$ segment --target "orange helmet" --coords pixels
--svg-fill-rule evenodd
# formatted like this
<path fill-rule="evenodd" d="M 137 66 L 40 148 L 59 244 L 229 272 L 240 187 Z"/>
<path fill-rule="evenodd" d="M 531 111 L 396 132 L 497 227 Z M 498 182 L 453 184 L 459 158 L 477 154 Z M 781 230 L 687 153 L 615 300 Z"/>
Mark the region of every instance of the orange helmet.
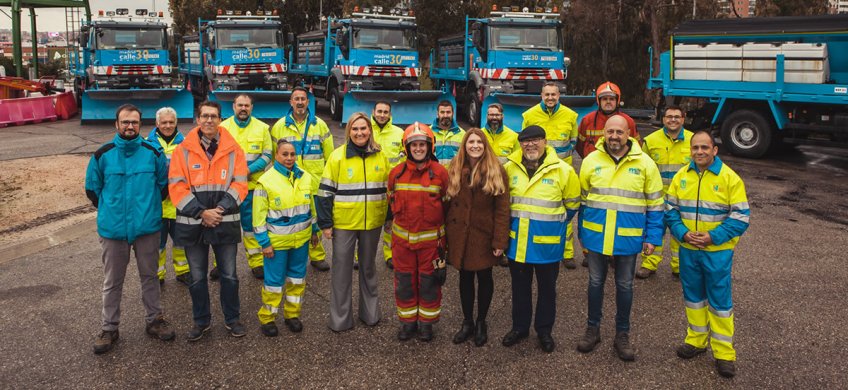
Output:
<path fill-rule="evenodd" d="M 615 84 L 611 82 L 607 81 L 598 86 L 596 90 L 596 99 L 600 105 L 600 98 L 604 96 L 616 96 L 616 108 L 619 105 L 621 97 L 621 92 L 619 87 Z"/>
<path fill-rule="evenodd" d="M 435 137 L 429 125 L 417 122 L 415 122 L 407 127 L 404 132 L 402 140 L 403 145 L 406 150 L 407 156 L 411 156 L 409 148 L 409 144 L 414 141 L 423 141 L 429 143 L 431 150 L 431 156 L 435 157 Z"/>

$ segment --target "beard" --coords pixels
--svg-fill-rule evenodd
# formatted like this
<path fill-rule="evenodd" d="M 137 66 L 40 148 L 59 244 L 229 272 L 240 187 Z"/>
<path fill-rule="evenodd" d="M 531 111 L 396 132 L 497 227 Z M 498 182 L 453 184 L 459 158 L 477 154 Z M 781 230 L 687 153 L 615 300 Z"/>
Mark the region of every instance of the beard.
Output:
<path fill-rule="evenodd" d="M 446 128 L 450 127 L 453 123 L 453 119 L 448 117 L 444 117 L 446 118 L 440 118 L 439 121 L 438 120 L 440 126 Z"/>
<path fill-rule="evenodd" d="M 500 128 L 502 123 L 501 121 L 497 120 L 490 120 L 489 122 L 488 120 L 487 127 L 491 130 L 496 130 Z"/>

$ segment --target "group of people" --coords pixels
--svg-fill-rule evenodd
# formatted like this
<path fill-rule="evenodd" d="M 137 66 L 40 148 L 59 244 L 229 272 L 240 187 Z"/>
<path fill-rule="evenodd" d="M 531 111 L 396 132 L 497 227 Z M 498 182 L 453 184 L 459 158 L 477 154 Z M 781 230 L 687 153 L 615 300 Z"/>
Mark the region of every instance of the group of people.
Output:
<path fill-rule="evenodd" d="M 372 327 L 381 320 L 375 259 L 382 240 L 386 266 L 392 268 L 399 340 L 432 341 L 439 316 L 447 263 L 458 270 L 463 321 L 451 341 L 482 346 L 488 341 L 487 315 L 494 291 L 493 266 L 505 261 L 511 276 L 512 326 L 501 341 L 507 348 L 530 336 L 531 320 L 542 351 L 553 352 L 556 345 L 552 333 L 556 316 L 556 285 L 560 267 L 575 268 L 572 218 L 577 215 L 577 234 L 589 272 L 587 329 L 576 349 L 587 354 L 599 344 L 605 279 L 609 268 L 615 270 L 616 304 L 614 351 L 626 362 L 636 359 L 629 338 L 634 277 L 651 278 L 661 260 L 665 232 L 671 233 L 672 272 L 681 279 L 689 329 L 677 356 L 691 359 L 711 346 L 719 374 L 735 375 L 730 271 L 734 246 L 748 226 L 749 212 L 744 186 L 739 176 L 722 162 L 710 133 L 683 130 L 684 112 L 680 107 L 666 107 L 662 127 L 641 141 L 633 120 L 619 110 L 621 93 L 616 85 L 607 81 L 597 89 L 598 109 L 577 122 L 577 113 L 560 103 L 559 86 L 545 83 L 539 104 L 525 111 L 520 132 L 505 127 L 501 105 L 487 106 L 485 127 L 463 130 L 456 122 L 452 102 L 440 101 L 433 125 L 415 122 L 404 130 L 392 124 L 390 102 L 377 102 L 370 116 L 359 112 L 347 119 L 344 143 L 335 149 L 327 124 L 308 109 L 309 96 L 305 88 L 293 88 L 290 112 L 271 127 L 252 116 L 252 97 L 240 94 L 233 102 L 234 115 L 222 122 L 220 104 L 206 101 L 197 107 L 197 127 L 183 135 L 176 130 L 176 112 L 166 107 L 156 113 L 157 126 L 146 140 L 139 137 L 140 110 L 127 104 L 116 112 L 116 137 L 93 154 L 86 176 L 86 192 L 98 211 L 98 230 L 103 251 L 104 275 L 102 329 L 94 344 L 95 354 L 109 351 L 118 339 L 121 290 L 131 248 L 136 254 L 149 334 L 164 341 L 176 338 L 160 307 L 158 281 L 164 277 L 167 237 L 173 240 L 172 256 L 177 280 L 189 285 L 194 323 L 186 339 L 196 342 L 210 329 L 211 319 L 207 277 L 210 245 L 215 257 L 209 278 L 219 278 L 225 327 L 234 338 L 246 335 L 240 317 L 236 263 L 237 243 L 243 242 L 252 275 L 263 280 L 258 316 L 262 335 L 278 336 L 276 319 L 281 303 L 285 325 L 291 332 L 301 332 L 300 310 L 304 296 L 307 262 L 319 271 L 330 271 L 329 328 L 337 333 L 353 328 L 352 272 L 359 271 L 358 319 Z M 579 176 L 571 165 L 574 150 L 583 158 Z M 323 240 L 332 244 L 332 266 L 327 264 Z M 536 306 L 532 302 L 534 273 Z"/>

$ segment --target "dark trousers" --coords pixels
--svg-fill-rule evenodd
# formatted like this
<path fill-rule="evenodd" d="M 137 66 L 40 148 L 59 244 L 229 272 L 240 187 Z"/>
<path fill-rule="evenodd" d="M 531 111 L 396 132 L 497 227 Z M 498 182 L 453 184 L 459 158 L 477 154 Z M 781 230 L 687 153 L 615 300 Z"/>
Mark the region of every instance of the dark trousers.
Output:
<path fill-rule="evenodd" d="M 478 307 L 477 322 L 486 320 L 487 315 L 493 295 L 494 287 L 493 283 L 492 268 L 488 268 L 480 271 L 467 271 L 463 270 L 459 271 L 459 289 L 462 309 L 465 322 L 474 322 L 474 317 L 475 285 L 474 281 L 476 275 L 477 281 L 477 309 Z"/>
<path fill-rule="evenodd" d="M 185 247 L 193 283 L 188 287 L 192 301 L 192 308 L 194 321 L 197 326 L 205 326 L 211 323 L 210 299 L 207 279 L 209 244 L 198 244 Z M 218 268 L 221 274 L 220 283 L 220 301 L 226 324 L 230 325 L 240 320 L 240 306 L 238 289 L 239 283 L 236 273 L 236 262 L 237 244 L 219 244 L 211 245 L 216 257 Z"/>
<path fill-rule="evenodd" d="M 522 333 L 528 333 L 532 317 L 532 279 L 535 271 L 537 286 L 537 301 L 535 313 L 536 317 L 534 327 L 538 335 L 550 335 L 554 324 L 556 313 L 556 282 L 558 277 L 560 262 L 545 264 L 534 264 L 520 263 L 510 260 L 509 265 L 512 283 L 512 330 Z"/>

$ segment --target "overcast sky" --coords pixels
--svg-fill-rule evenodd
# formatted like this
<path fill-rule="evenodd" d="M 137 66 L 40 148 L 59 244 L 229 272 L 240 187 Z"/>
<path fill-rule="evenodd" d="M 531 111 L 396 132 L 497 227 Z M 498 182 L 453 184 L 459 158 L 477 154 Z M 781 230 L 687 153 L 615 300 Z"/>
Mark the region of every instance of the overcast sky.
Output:
<path fill-rule="evenodd" d="M 168 8 L 168 0 L 138 0 L 134 1 L 122 0 L 89 0 L 90 8 L 96 19 L 98 10 L 102 10 L 106 11 L 118 8 L 129 8 L 131 14 L 134 14 L 134 10 L 138 8 L 146 8 L 150 10 L 163 11 L 167 23 L 171 22 L 170 14 Z M 65 29 L 65 8 L 36 8 L 36 28 L 40 31 L 59 31 L 63 32 Z M 10 16 L 10 7 L 0 7 L 4 13 L 0 13 L 0 29 L 10 29 L 12 24 Z M 22 27 L 22 31 L 30 31 L 31 27 L 29 10 L 25 9 L 21 11 Z M 85 11 L 81 7 L 80 11 Z"/>

